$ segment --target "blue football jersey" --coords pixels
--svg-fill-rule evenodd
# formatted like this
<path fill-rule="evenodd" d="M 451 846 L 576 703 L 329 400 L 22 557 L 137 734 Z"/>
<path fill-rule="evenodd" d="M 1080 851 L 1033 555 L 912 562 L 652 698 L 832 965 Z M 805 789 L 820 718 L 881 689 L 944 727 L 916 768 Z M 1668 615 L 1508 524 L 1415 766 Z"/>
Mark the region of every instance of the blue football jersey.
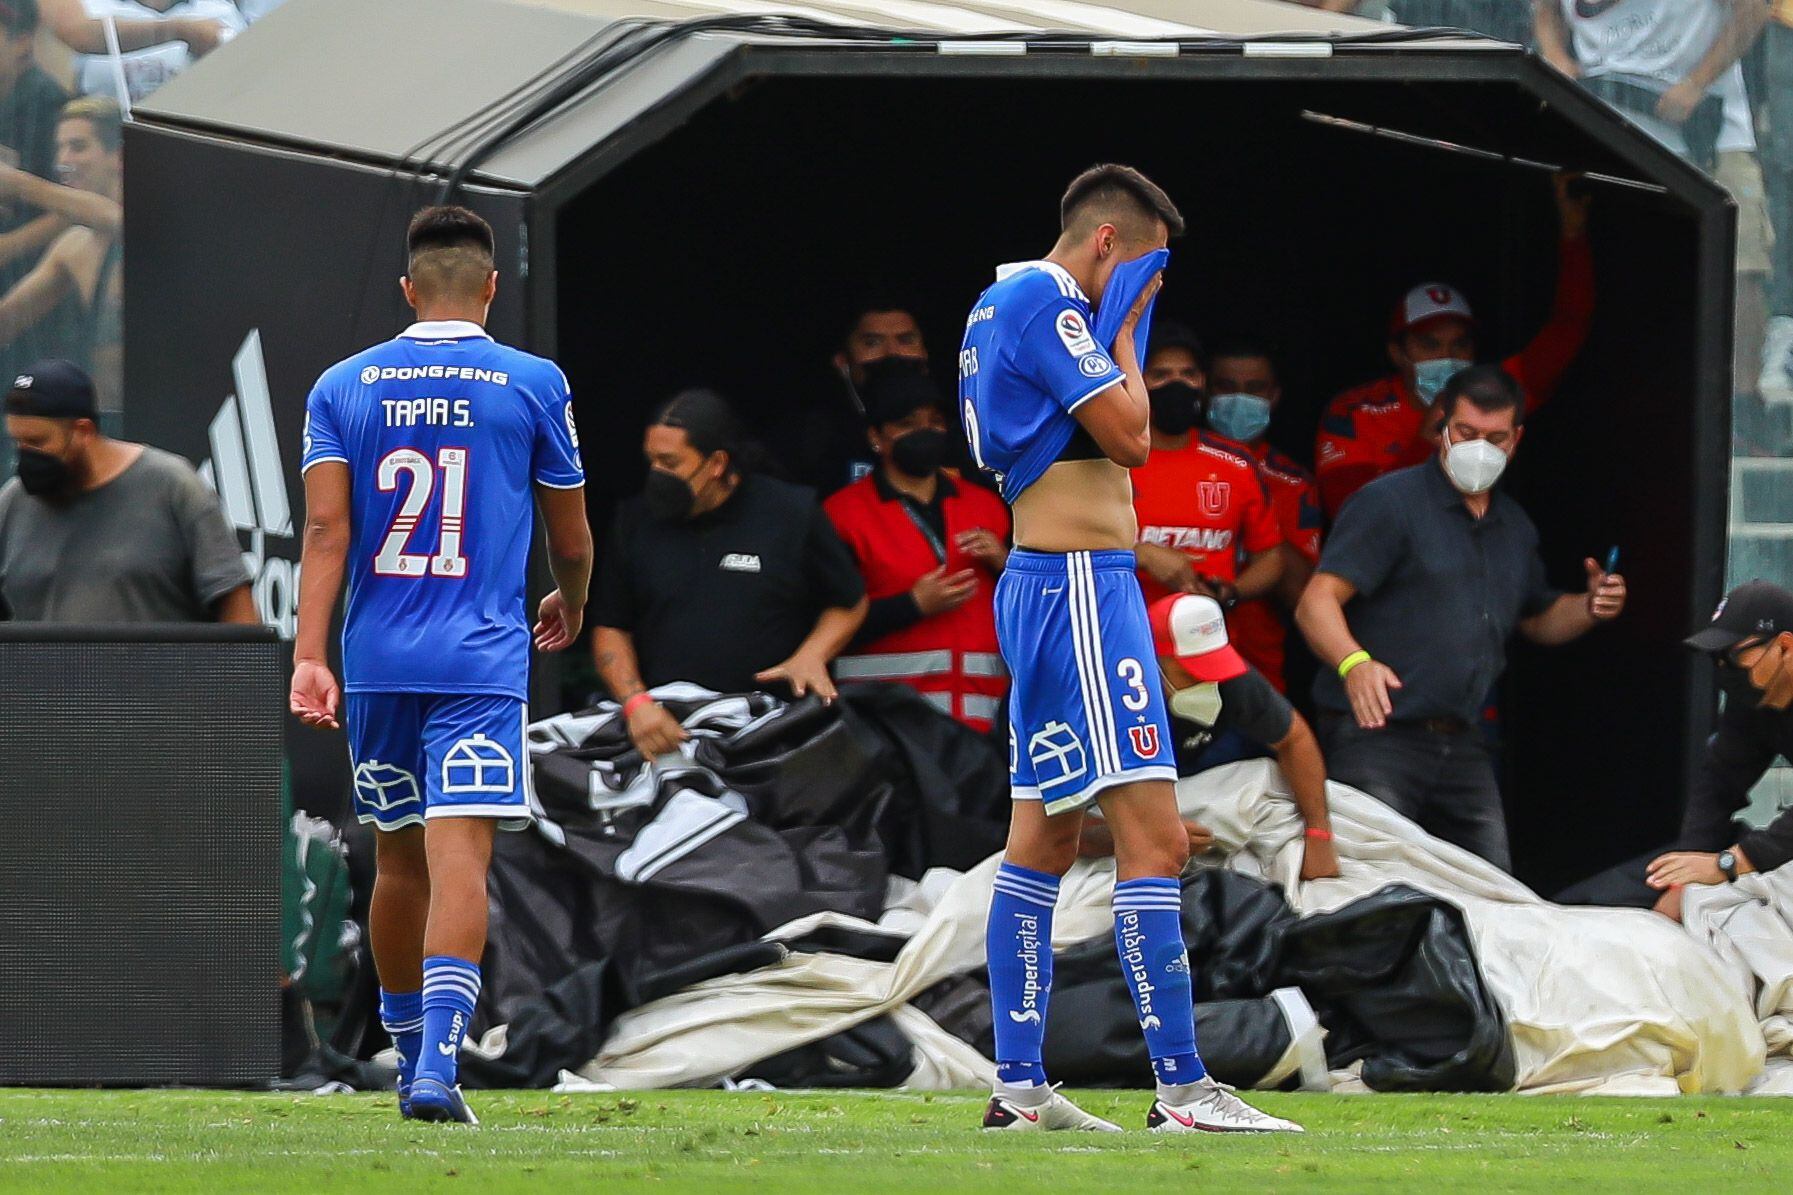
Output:
<path fill-rule="evenodd" d="M 965 428 L 976 462 L 996 475 L 1004 498 L 1012 503 L 1058 459 L 1077 427 L 1072 412 L 1083 402 L 1125 379 L 1124 375 L 1092 333 L 1090 303 L 1068 271 L 1052 263 L 1037 261 L 999 266 L 996 282 L 981 295 L 970 315 L 960 355 L 960 399 Z"/>
<path fill-rule="evenodd" d="M 572 489 L 585 484 L 568 384 L 554 363 L 494 341 L 474 323 L 444 321 L 416 324 L 400 336 L 339 363 L 323 373 L 308 398 L 302 469 L 327 461 L 346 462 L 351 476 L 352 535 L 347 564 L 348 592 L 343 636 L 344 686 L 347 692 L 473 693 L 526 697 L 530 641 L 525 589 L 534 510 L 533 484 Z"/>

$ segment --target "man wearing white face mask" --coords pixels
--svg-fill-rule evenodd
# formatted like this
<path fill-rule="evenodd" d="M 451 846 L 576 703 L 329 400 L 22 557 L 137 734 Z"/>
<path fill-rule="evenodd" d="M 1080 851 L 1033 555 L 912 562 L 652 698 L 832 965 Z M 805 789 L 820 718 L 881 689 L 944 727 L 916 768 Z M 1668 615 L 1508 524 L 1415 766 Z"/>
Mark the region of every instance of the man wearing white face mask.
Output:
<path fill-rule="evenodd" d="M 1424 461 L 1436 448 L 1436 398 L 1453 375 L 1475 362 L 1479 350 L 1476 317 L 1461 290 L 1436 281 L 1412 287 L 1396 307 L 1389 325 L 1387 351 L 1394 373 L 1337 395 L 1323 413 L 1316 440 L 1315 465 L 1322 503 L 1328 518 L 1337 518 L 1345 500 L 1376 477 Z M 1590 200 L 1573 189 L 1569 175 L 1558 175 L 1554 183 L 1559 226 L 1557 288 L 1551 317 L 1525 347 L 1502 362 L 1502 367 L 1524 387 L 1530 412 L 1548 401 L 1587 338 L 1595 302 L 1593 258 L 1587 235 Z"/>
<path fill-rule="evenodd" d="M 1457 374 L 1438 397 L 1442 431 L 1436 459 L 1398 471 L 1367 485 L 1344 507 L 1297 610 L 1297 622 L 1322 665 L 1314 690 L 1331 778 L 1370 793 L 1434 834 L 1510 871 L 1505 821 L 1492 763 L 1475 718 L 1504 668 L 1506 643 L 1515 630 L 1536 644 L 1566 644 L 1621 612 L 1627 595 L 1623 578 L 1586 559 L 1587 590 L 1578 594 L 1559 593 L 1546 583 L 1535 529 L 1520 505 L 1493 489 L 1522 440 L 1525 392 L 1500 366 L 1477 366 Z"/>

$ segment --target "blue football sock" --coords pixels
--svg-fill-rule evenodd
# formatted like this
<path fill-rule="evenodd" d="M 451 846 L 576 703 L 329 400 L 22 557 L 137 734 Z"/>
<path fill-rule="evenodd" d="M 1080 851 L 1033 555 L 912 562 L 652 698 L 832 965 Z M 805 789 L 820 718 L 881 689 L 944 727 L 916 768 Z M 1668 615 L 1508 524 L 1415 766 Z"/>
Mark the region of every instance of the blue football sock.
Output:
<path fill-rule="evenodd" d="M 997 871 L 987 927 L 986 944 L 994 1022 L 998 1081 L 1009 1086 L 1043 1085 L 1046 1081 L 1041 1052 L 1052 973 L 1051 935 L 1053 914 L 1060 882 L 1058 877 L 1003 862 Z"/>
<path fill-rule="evenodd" d="M 401 1088 L 408 1089 L 415 1076 L 423 1033 L 423 995 L 421 991 L 394 992 L 382 987 L 380 991 L 380 1016 L 382 1024 L 392 1039 L 399 1057 L 399 1083 Z"/>
<path fill-rule="evenodd" d="M 1114 890 L 1115 935 L 1123 976 L 1133 997 L 1158 1083 L 1169 1086 L 1196 1082 L 1207 1073 L 1197 1053 L 1193 1012 L 1191 972 L 1180 924 L 1180 882 L 1173 878 L 1141 878 L 1117 883 Z"/>
<path fill-rule="evenodd" d="M 458 1072 L 458 1052 L 471 1021 L 480 990 L 481 974 L 478 964 L 450 956 L 429 956 L 423 960 L 424 985 L 422 995 L 423 1026 L 419 1062 L 416 1069 L 416 1079 L 433 1079 L 451 1088 L 456 1084 Z"/>

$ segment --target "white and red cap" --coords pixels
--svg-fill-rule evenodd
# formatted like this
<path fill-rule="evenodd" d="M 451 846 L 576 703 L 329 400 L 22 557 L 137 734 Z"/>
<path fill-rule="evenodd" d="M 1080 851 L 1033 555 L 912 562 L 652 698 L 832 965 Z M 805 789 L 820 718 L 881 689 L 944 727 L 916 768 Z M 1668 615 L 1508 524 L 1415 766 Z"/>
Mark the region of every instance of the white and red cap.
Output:
<path fill-rule="evenodd" d="M 1244 675 L 1250 669 L 1230 643 L 1222 609 L 1213 598 L 1195 594 L 1181 594 L 1163 598 L 1153 603 L 1148 613 L 1156 654 L 1173 657 L 1199 682 L 1222 682 Z"/>
<path fill-rule="evenodd" d="M 1422 283 L 1411 289 L 1397 306 L 1391 318 L 1391 335 L 1401 335 L 1431 320 L 1454 316 L 1474 323 L 1475 316 L 1467 300 L 1460 291 L 1447 283 Z"/>

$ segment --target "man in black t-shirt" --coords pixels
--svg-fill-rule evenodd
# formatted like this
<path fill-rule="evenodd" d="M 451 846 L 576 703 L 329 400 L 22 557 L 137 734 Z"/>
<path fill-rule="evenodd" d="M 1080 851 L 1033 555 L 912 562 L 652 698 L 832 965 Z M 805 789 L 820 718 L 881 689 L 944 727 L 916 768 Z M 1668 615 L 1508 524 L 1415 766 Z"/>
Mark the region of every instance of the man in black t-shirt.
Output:
<path fill-rule="evenodd" d="M 648 695 L 648 688 L 684 680 L 726 693 L 766 688 L 783 695 L 835 697 L 828 666 L 856 633 L 866 614 L 865 587 L 857 566 L 810 490 L 743 470 L 740 426 L 725 402 L 711 391 L 693 390 L 674 396 L 646 430 L 645 450 L 650 466 L 645 492 L 620 506 L 593 596 L 594 652 L 598 671 L 624 710 L 632 741 L 649 759 L 675 750 L 686 735 L 675 718 Z"/>
<path fill-rule="evenodd" d="M 1288 701 L 1230 645 L 1223 612 L 1217 601 L 1202 594 L 1171 595 L 1153 603 L 1148 612 L 1160 671 L 1168 693 L 1174 749 L 1179 777 L 1190 776 L 1238 759 L 1229 753 L 1211 763 L 1204 759 L 1212 742 L 1231 731 L 1272 751 L 1305 824 L 1305 845 L 1301 875 L 1305 881 L 1339 875 L 1325 794 L 1326 768 L 1313 730 Z M 1089 857 L 1113 854 L 1112 837 L 1099 822 L 1086 827 L 1079 852 Z M 1212 834 L 1198 823 L 1186 821 L 1192 853 L 1201 853 L 1214 845 Z"/>
<path fill-rule="evenodd" d="M 1326 770 L 1317 739 L 1306 721 L 1268 680 L 1244 661 L 1230 643 L 1223 612 L 1214 598 L 1183 593 L 1158 600 L 1148 610 L 1158 662 L 1169 696 L 1173 742 L 1180 777 L 1205 770 L 1201 755 L 1215 738 L 1229 730 L 1272 751 L 1305 824 L 1305 848 L 1301 875 L 1304 880 L 1339 875 L 1325 794 Z"/>

